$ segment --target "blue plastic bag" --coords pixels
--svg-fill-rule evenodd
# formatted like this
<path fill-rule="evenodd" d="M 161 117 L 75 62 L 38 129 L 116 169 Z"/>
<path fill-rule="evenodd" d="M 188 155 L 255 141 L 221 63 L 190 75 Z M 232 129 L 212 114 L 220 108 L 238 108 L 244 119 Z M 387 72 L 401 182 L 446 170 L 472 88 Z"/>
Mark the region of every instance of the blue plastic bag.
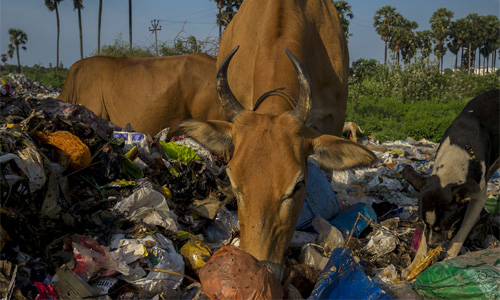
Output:
<path fill-rule="evenodd" d="M 334 249 L 328 262 L 322 272 L 316 285 L 308 299 L 370 299 L 392 299 L 376 284 L 367 276 L 362 268 L 351 256 L 351 251 L 346 248 L 337 248 Z"/>
<path fill-rule="evenodd" d="M 349 236 L 358 216 L 358 212 L 362 214 L 366 218 L 376 223 L 377 217 L 376 213 L 370 205 L 363 203 L 357 203 L 351 206 L 344 210 L 340 211 L 334 219 L 330 221 L 330 224 L 334 226 L 342 232 L 344 236 Z M 369 225 L 366 220 L 361 217 L 354 230 L 353 236 L 358 237 L 363 230 Z"/>
<path fill-rule="evenodd" d="M 306 196 L 303 208 L 298 220 L 296 227 L 297 230 L 306 231 L 312 227 L 311 223 L 313 219 L 319 216 L 327 220 L 332 219 L 339 211 L 336 194 L 333 190 L 324 173 L 315 165 L 311 163 L 308 163 L 308 176 L 306 186 Z"/>

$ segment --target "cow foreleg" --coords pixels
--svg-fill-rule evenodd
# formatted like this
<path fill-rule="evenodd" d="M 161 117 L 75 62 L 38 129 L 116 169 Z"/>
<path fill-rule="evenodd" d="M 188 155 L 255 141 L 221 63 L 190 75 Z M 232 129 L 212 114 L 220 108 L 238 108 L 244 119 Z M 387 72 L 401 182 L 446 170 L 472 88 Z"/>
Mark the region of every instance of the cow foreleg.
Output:
<path fill-rule="evenodd" d="M 452 239 L 445 259 L 448 259 L 456 257 L 460 251 L 462 246 L 464 242 L 471 230 L 474 225 L 479 219 L 481 211 L 484 206 L 486 199 L 486 189 L 482 189 L 484 190 L 479 193 L 479 196 L 476 196 L 471 199 L 466 211 L 464 219 L 460 228 L 454 238 Z"/>

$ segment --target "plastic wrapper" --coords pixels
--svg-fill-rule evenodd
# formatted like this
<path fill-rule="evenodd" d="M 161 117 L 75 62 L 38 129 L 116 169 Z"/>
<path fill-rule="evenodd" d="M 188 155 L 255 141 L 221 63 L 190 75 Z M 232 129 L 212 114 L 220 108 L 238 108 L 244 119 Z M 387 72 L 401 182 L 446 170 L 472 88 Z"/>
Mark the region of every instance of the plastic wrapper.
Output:
<path fill-rule="evenodd" d="M 130 271 L 130 267 L 121 261 L 121 256 L 109 252 L 109 248 L 98 244 L 93 238 L 77 235 L 73 235 L 65 239 L 65 248 L 72 250 L 75 261 L 75 265 L 73 272 L 86 281 L 103 269 L 119 272 L 128 275 Z"/>
<path fill-rule="evenodd" d="M 118 279 L 114 277 L 102 277 L 98 279 L 97 279 L 95 283 L 92 285 L 101 295 L 108 294 L 110 290 L 118 281 Z"/>
<path fill-rule="evenodd" d="M 371 237 L 365 248 L 369 253 L 376 255 L 379 257 L 391 252 L 396 249 L 396 237 L 390 232 L 383 230 L 378 230 L 375 235 Z"/>
<path fill-rule="evenodd" d="M 35 298 L 35 300 L 56 300 L 60 299 L 59 295 L 57 292 L 51 285 L 45 284 L 41 282 L 34 282 L 34 284 L 38 292 L 38 294 Z"/>
<path fill-rule="evenodd" d="M 440 262 L 435 264 L 417 276 L 413 287 L 424 299 L 500 299 L 500 248 L 492 248 L 479 251 L 473 252 Z"/>
<path fill-rule="evenodd" d="M 148 187 L 141 187 L 128 197 L 116 204 L 113 208 L 116 212 L 126 215 L 126 219 L 137 222 L 143 222 L 150 225 L 160 226 L 176 232 L 178 227 L 175 221 L 172 217 L 165 197 L 160 193 Z"/>
<path fill-rule="evenodd" d="M 162 235 L 156 234 L 137 239 L 140 243 L 145 244 L 149 241 L 153 246 L 147 249 L 148 255 L 146 258 L 150 269 L 145 277 L 133 276 L 122 276 L 118 277 L 129 283 L 136 288 L 143 290 L 143 298 L 151 298 L 158 294 L 179 288 L 184 277 L 180 275 L 161 271 L 171 271 L 179 274 L 184 274 L 185 270 L 185 266 L 182 255 L 178 254 L 172 242 Z"/>
<path fill-rule="evenodd" d="M 231 246 L 225 246 L 218 250 L 212 257 L 206 265 L 199 269 L 199 277 L 203 288 L 203 292 L 211 299 L 283 299 L 283 289 L 281 285 L 274 275 L 269 271 L 267 267 L 245 251 L 237 247 Z"/>
<path fill-rule="evenodd" d="M 344 242 L 344 238 L 342 234 L 336 227 L 332 226 L 329 222 L 324 219 L 320 217 L 316 217 L 312 222 L 313 228 L 320 234 L 316 242 L 321 245 L 328 254 L 334 249 L 343 246 Z"/>
<path fill-rule="evenodd" d="M 303 208 L 297 222 L 296 229 L 299 230 L 306 231 L 311 228 L 311 223 L 314 218 L 318 216 L 328 220 L 333 218 L 339 211 L 339 208 L 336 195 L 326 177 L 325 173 L 312 163 L 308 162 L 308 176 L 306 186 L 306 195 Z"/>
<path fill-rule="evenodd" d="M 0 156 L 0 163 L 3 164 L 11 160 L 13 160 L 24 175 L 28 178 L 30 191 L 34 192 L 38 190 L 43 186 L 47 179 L 43 169 L 43 164 L 40 156 L 35 150 L 27 147 L 24 151 L 18 151 L 18 155 L 12 153 L 8 153 Z M 24 179 L 22 174 L 4 174 L 5 177 L 10 186 L 14 185 L 18 181 Z"/>
<path fill-rule="evenodd" d="M 413 279 L 424 270 L 432 263 L 434 257 L 440 254 L 440 252 L 443 250 L 440 245 L 439 247 L 430 249 L 427 254 L 427 255 L 422 257 L 416 262 L 415 263 L 410 271 L 409 275 L 407 276 L 406 280 L 411 280 Z"/>
<path fill-rule="evenodd" d="M 349 249 L 345 248 L 338 248 L 333 250 L 330 258 L 309 298 L 307 299 L 391 299 L 364 271 L 362 267 L 354 260 Z"/>
<path fill-rule="evenodd" d="M 200 240 L 191 239 L 183 245 L 179 252 L 184 258 L 185 263 L 186 267 L 192 270 L 195 270 L 200 268 L 207 263 L 210 258 L 212 254 L 211 250 L 205 242 Z"/>
<path fill-rule="evenodd" d="M 328 257 L 324 256 L 325 250 L 321 246 L 313 244 L 308 244 L 301 247 L 301 252 L 299 258 L 300 263 L 306 264 L 316 269 L 317 270 L 322 271 L 325 267 L 328 262 Z"/>
<path fill-rule="evenodd" d="M 239 230 L 238 216 L 236 211 L 230 211 L 224 206 L 217 214 L 213 222 L 209 223 L 202 229 L 202 233 L 208 243 L 216 243 L 222 240 L 225 240 L 231 237 L 232 230 L 235 228 L 235 230 Z"/>
<path fill-rule="evenodd" d="M 65 155 L 69 158 L 69 166 L 72 168 L 77 170 L 86 167 L 91 163 L 92 159 L 90 151 L 87 145 L 82 142 L 80 138 L 66 131 L 47 132 L 35 131 L 36 136 L 41 139 L 43 143 L 51 145 L 63 151 Z"/>
<path fill-rule="evenodd" d="M 370 220 L 375 223 L 377 219 L 377 215 L 371 206 L 363 203 L 358 203 L 346 209 L 341 211 L 334 219 L 330 221 L 330 224 L 334 226 L 341 231 L 345 239 L 351 232 L 358 217 L 358 213 L 361 213 L 366 219 Z M 354 229 L 353 236 L 358 237 L 361 233 L 368 225 L 367 221 L 364 218 L 360 217 L 355 228 Z"/>
<path fill-rule="evenodd" d="M 165 151 L 168 157 L 175 160 L 183 162 L 190 162 L 194 160 L 199 160 L 201 159 L 199 155 L 193 150 L 186 146 L 178 144 L 174 142 L 164 142 L 160 141 L 160 143 Z"/>

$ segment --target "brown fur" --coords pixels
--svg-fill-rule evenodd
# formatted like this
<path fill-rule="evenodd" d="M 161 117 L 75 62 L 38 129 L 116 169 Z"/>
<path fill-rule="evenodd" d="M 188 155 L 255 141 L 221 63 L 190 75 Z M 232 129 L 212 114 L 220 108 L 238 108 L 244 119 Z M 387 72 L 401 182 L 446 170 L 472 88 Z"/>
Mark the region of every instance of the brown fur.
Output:
<path fill-rule="evenodd" d="M 347 84 L 349 61 L 347 42 L 334 6 L 330 0 L 316 0 L 312 1 L 290 0 L 269 1 L 265 0 L 250 0 L 244 1 L 234 18 L 225 31 L 220 45 L 217 65 L 219 66 L 224 58 L 235 46 L 240 45 L 238 52 L 232 60 L 228 70 L 228 80 L 234 95 L 246 109 L 253 109 L 255 103 L 262 94 L 278 88 L 285 88 L 285 92 L 297 99 L 299 95 L 299 86 L 295 71 L 284 51 L 287 47 L 305 67 L 311 79 L 313 95 L 312 110 L 306 125 L 325 134 L 341 135 L 346 111 L 348 88 Z M 288 103 L 279 96 L 270 96 L 259 108 L 259 112 L 276 114 L 285 110 L 290 110 Z"/>
<path fill-rule="evenodd" d="M 228 119 L 218 99 L 215 86 L 216 74 L 216 59 L 204 54 L 194 54 L 176 56 L 149 58 L 127 57 L 92 57 L 81 60 L 72 65 L 68 74 L 66 81 L 58 98 L 70 103 L 83 105 L 94 112 L 97 116 L 123 127 L 129 122 L 135 130 L 144 133 L 154 135 L 164 128 L 171 127 L 170 135 L 175 134 L 178 128 L 178 123 L 189 118 L 224 120 Z"/>

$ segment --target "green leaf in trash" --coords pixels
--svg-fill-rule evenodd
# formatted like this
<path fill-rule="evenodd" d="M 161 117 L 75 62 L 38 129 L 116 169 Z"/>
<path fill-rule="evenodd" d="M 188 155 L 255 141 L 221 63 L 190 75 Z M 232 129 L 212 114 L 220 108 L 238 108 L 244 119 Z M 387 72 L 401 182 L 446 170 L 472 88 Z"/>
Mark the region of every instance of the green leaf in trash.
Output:
<path fill-rule="evenodd" d="M 489 213 L 494 214 L 498 214 L 500 211 L 500 195 L 496 197 L 496 198 L 492 196 L 488 197 L 486 200 L 484 207 Z"/>
<path fill-rule="evenodd" d="M 190 162 L 194 160 L 198 160 L 201 159 L 197 153 L 189 147 L 172 142 L 166 142 L 160 141 L 160 142 L 168 157 L 175 160 L 183 162 Z"/>
<path fill-rule="evenodd" d="M 144 177 L 144 175 L 140 168 L 131 160 L 124 155 L 120 154 L 120 156 L 122 164 L 122 168 L 123 172 L 136 179 L 138 179 Z"/>

